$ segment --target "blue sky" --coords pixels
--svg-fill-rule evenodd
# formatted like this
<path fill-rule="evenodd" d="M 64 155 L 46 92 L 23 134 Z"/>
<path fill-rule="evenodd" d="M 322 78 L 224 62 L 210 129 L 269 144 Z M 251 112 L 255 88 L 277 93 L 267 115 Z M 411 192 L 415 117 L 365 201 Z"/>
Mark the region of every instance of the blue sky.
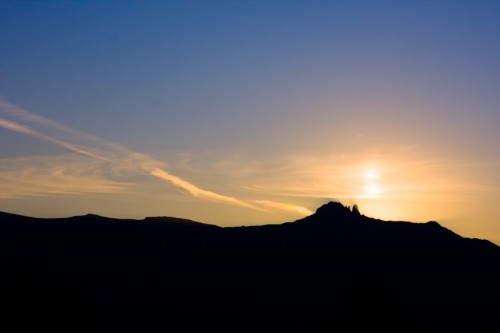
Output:
<path fill-rule="evenodd" d="M 356 201 L 368 216 L 419 221 L 435 220 L 465 236 L 487 238 L 500 243 L 500 215 L 494 207 L 500 198 L 499 154 L 500 96 L 500 3 L 495 1 L 0 1 L 0 96 L 4 97 L 0 116 L 4 121 L 0 131 L 0 186 L 4 188 L 0 210 L 39 216 L 65 216 L 91 212 L 116 217 L 177 216 L 225 225 L 277 223 L 300 218 L 328 200 L 337 199 L 349 205 Z M 169 173 L 162 179 L 156 169 Z"/>

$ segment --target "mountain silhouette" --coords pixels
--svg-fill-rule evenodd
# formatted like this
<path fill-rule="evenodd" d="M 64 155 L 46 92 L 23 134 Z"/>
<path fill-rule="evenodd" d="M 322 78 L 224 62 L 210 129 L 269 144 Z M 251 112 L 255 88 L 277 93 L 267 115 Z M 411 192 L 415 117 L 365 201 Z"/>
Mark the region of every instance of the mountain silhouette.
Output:
<path fill-rule="evenodd" d="M 292 222 L 254 226 L 224 227 L 173 217 L 148 217 L 143 220 L 110 218 L 91 214 L 65 218 L 36 218 L 0 212 L 0 300 L 2 307 L 0 325 L 15 325 L 20 329 L 47 328 L 54 330 L 96 332 L 123 330 L 157 331 L 207 329 L 236 332 L 262 330 L 298 330 L 305 332 L 359 331 L 367 328 L 398 332 L 441 332 L 446 330 L 469 332 L 500 332 L 500 247 L 487 240 L 465 238 L 433 221 L 425 223 L 380 220 L 362 215 L 357 207 L 351 208 L 332 201 L 318 208 L 314 214 Z"/>

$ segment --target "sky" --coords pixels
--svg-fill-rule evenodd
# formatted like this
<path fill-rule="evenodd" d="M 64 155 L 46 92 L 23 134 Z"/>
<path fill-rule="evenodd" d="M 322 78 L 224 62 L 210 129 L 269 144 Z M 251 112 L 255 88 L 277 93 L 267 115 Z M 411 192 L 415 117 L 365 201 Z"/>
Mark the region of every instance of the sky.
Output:
<path fill-rule="evenodd" d="M 174 216 L 222 226 L 275 224 L 302 219 L 330 200 L 350 206 L 356 203 L 364 215 L 391 221 L 436 222 L 464 237 L 487 239 L 500 244 L 500 1 L 346 1 L 285 0 L 227 1 L 10 1 L 0 0 L 0 211 L 38 217 L 65 217 L 90 213 L 119 218 L 143 218 L 147 216 Z"/>

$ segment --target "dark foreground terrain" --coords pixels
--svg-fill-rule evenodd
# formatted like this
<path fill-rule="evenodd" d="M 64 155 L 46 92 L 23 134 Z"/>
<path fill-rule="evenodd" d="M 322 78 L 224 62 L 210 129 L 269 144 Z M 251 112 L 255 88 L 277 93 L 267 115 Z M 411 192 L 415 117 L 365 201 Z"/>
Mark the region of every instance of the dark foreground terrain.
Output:
<path fill-rule="evenodd" d="M 464 238 L 434 222 L 422 223 L 383 221 L 369 218 L 335 202 L 329 202 L 304 219 L 278 225 L 225 228 L 176 218 L 158 217 L 141 220 L 121 220 L 92 215 L 58 219 L 37 219 L 0 212 L 0 323 L 2 331 L 19 331 L 48 329 L 69 332 L 110 332 L 128 330 L 140 332 L 175 332 L 216 329 L 220 332 L 265 331 L 336 332 L 384 330 L 398 332 L 500 332 L 500 248 L 489 241 Z"/>

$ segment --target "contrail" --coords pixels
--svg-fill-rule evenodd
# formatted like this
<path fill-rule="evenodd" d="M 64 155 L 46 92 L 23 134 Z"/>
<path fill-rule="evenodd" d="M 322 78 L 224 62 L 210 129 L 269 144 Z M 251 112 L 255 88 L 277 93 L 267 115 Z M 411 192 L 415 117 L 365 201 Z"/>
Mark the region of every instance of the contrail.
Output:
<path fill-rule="evenodd" d="M 20 121 L 24 121 L 34 123 L 58 130 L 59 131 L 69 134 L 74 137 L 78 137 L 104 145 L 116 150 L 128 150 L 123 147 L 117 144 L 108 141 L 90 134 L 82 132 L 78 130 L 67 125 L 62 124 L 52 120 L 36 114 L 34 114 L 26 110 L 8 102 L 4 98 L 0 96 L 0 109 L 3 110 L 4 114 L 15 118 Z"/>
<path fill-rule="evenodd" d="M 0 110 L 2 110 L 4 115 L 15 118 L 19 121 L 32 123 L 45 126 L 67 134 L 71 137 L 83 139 L 108 148 L 101 149 L 83 145 L 79 145 L 68 142 L 40 132 L 17 122 L 0 118 L 0 127 L 1 127 L 61 146 L 76 153 L 113 163 L 120 163 L 121 160 L 126 159 L 133 162 L 145 172 L 184 190 L 193 196 L 204 199 L 258 210 L 263 211 L 266 210 L 253 204 L 233 197 L 227 196 L 203 189 L 177 176 L 173 175 L 160 167 L 163 163 L 148 156 L 128 149 L 120 145 L 78 130 L 71 127 L 30 112 L 6 101 L 0 96 Z M 311 213 L 308 209 L 303 207 L 263 200 L 254 200 L 253 202 L 259 205 L 268 207 L 297 212 L 304 215 Z"/>
<path fill-rule="evenodd" d="M 107 161 L 110 161 L 104 157 L 91 152 L 82 146 L 77 145 L 65 142 L 42 133 L 36 131 L 24 125 L 20 124 L 0 118 L 0 126 L 13 131 L 20 133 L 43 140 L 63 147 L 67 149 L 80 154 Z"/>
<path fill-rule="evenodd" d="M 126 158 L 135 160 L 139 167 L 150 174 L 184 190 L 194 196 L 205 199 L 260 210 L 262 209 L 244 201 L 203 189 L 179 177 L 173 175 L 166 171 L 154 166 L 162 163 L 145 155 L 131 151 L 119 145 L 112 143 L 100 138 L 84 133 L 70 127 L 31 113 L 12 104 L 6 102 L 0 98 L 0 107 L 8 115 L 24 120 L 54 128 L 72 135 L 82 137 L 107 146 L 112 148 L 120 155 L 125 155 Z M 39 132 L 27 126 L 11 121 L 0 118 L 0 126 L 10 130 L 43 140 L 63 147 L 71 151 L 84 155 L 114 163 L 113 153 L 105 152 L 98 154 L 91 152 L 92 148 L 87 147 L 70 143 Z"/>
<path fill-rule="evenodd" d="M 250 204 L 235 198 L 218 194 L 201 188 L 167 172 L 167 171 L 158 168 L 148 171 L 149 167 L 144 163 L 140 163 L 140 167 L 145 171 L 156 177 L 169 182 L 174 185 L 183 189 L 192 195 L 196 197 L 232 204 L 255 209 L 261 209 Z M 106 161 L 111 162 L 110 158 L 98 155 L 93 153 L 81 146 L 71 144 L 36 131 L 26 126 L 0 118 L 0 126 L 10 130 L 43 140 L 52 143 L 56 144 L 77 153 Z M 140 153 L 133 157 L 141 157 Z M 150 162 L 148 161 L 140 161 L 143 162 Z"/>
<path fill-rule="evenodd" d="M 209 191 L 200 188 L 188 182 L 165 171 L 160 169 L 154 169 L 151 174 L 161 179 L 168 181 L 177 186 L 184 189 L 192 195 L 198 197 L 210 200 L 218 201 L 241 206 L 255 209 L 262 210 L 262 209 L 243 201 L 235 198 L 222 195 Z"/>
<path fill-rule="evenodd" d="M 306 216 L 309 215 L 313 214 L 313 212 L 306 208 L 301 206 L 284 203 L 277 202 L 266 200 L 253 200 L 253 203 L 254 202 L 261 205 L 273 208 L 281 209 L 282 210 L 293 211 Z"/>

